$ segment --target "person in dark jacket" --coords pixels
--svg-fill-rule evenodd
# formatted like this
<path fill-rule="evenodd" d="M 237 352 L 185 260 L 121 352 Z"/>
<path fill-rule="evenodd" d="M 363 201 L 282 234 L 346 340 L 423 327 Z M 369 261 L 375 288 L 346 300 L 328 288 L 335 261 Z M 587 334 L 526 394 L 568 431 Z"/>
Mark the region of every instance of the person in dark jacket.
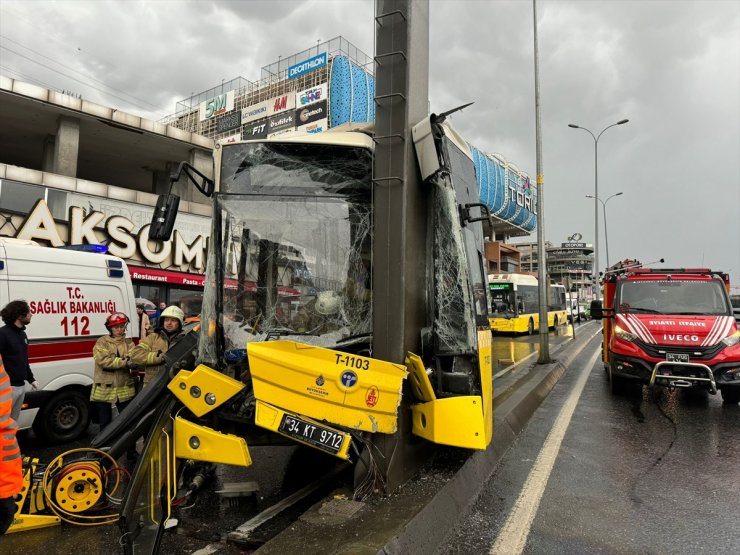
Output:
<path fill-rule="evenodd" d="M 17 423 L 25 395 L 25 383 L 29 382 L 35 391 L 40 387 L 31 370 L 28 360 L 28 339 L 25 331 L 26 327 L 31 321 L 32 316 L 28 302 L 21 300 L 14 300 L 7 304 L 0 312 L 0 316 L 5 324 L 0 330 L 0 355 L 11 383 L 12 389 L 12 403 L 11 416 Z"/>

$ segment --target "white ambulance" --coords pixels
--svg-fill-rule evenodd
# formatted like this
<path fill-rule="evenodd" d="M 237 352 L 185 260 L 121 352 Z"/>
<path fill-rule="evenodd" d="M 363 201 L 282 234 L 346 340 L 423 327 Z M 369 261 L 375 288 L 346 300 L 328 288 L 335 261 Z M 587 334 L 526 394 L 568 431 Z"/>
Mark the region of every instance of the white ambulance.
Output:
<path fill-rule="evenodd" d="M 91 415 L 89 399 L 94 367 L 92 349 L 98 338 L 108 333 L 104 325 L 107 315 L 118 310 L 136 321 L 135 299 L 129 272 L 124 261 L 111 255 L 43 247 L 32 241 L 0 238 L 0 308 L 13 300 L 25 300 L 31 307 L 32 319 L 26 330 L 29 340 L 29 363 L 39 386 L 39 391 L 32 391 L 29 384 L 19 422 L 20 429 L 32 428 L 37 435 L 53 443 L 72 441 L 86 431 Z M 134 323 L 128 326 L 129 337 L 138 337 L 138 326 Z"/>

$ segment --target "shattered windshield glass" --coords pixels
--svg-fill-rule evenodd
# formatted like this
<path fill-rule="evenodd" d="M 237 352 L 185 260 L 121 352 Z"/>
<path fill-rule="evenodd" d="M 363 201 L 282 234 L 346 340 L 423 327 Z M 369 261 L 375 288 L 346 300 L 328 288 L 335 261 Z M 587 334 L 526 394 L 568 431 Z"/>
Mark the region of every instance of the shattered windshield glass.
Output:
<path fill-rule="evenodd" d="M 278 337 L 330 348 L 345 338 L 370 334 L 371 327 L 371 234 L 372 218 L 370 190 L 371 158 L 360 149 L 322 145 L 258 143 L 235 145 L 233 151 L 223 156 L 221 190 L 228 194 L 217 194 L 215 207 L 221 215 L 221 249 L 210 250 L 206 283 L 218 283 L 215 257 L 219 255 L 223 274 L 223 326 L 226 349 L 241 348 L 251 341 Z M 215 321 L 216 289 L 205 287 L 203 319 Z M 214 348 L 202 343 L 201 348 Z"/>

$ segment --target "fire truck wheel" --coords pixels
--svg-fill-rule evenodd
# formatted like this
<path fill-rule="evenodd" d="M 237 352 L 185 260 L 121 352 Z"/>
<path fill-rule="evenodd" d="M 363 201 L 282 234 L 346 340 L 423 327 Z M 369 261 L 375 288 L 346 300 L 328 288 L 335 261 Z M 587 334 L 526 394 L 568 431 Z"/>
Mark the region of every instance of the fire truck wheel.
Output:
<path fill-rule="evenodd" d="M 528 323 L 528 326 L 527 331 L 528 335 L 533 335 L 534 331 L 534 323 L 532 319 L 530 319 Z"/>
<path fill-rule="evenodd" d="M 611 363 L 608 368 L 608 376 L 609 380 L 610 390 L 613 395 L 624 395 L 628 390 L 629 383 L 625 378 L 618 376 L 614 374 Z"/>
<path fill-rule="evenodd" d="M 731 388 L 721 388 L 721 394 L 723 399 L 723 403 L 728 404 L 737 404 L 740 400 L 740 387 L 733 387 Z"/>
<path fill-rule="evenodd" d="M 51 443 L 58 444 L 68 442 L 78 438 L 88 428 L 90 420 L 90 413 L 88 397 L 78 390 L 66 390 L 60 392 L 49 400 L 36 417 L 33 426 L 35 434 Z"/>

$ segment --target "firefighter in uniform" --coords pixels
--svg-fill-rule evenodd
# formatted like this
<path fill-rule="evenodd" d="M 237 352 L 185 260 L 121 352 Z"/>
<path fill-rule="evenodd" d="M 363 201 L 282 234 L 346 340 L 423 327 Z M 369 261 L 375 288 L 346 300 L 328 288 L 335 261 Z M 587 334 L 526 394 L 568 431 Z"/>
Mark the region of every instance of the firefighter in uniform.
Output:
<path fill-rule="evenodd" d="M 178 306 L 169 306 L 163 310 L 160 316 L 161 327 L 156 333 L 151 333 L 140 341 L 131 353 L 131 359 L 134 364 L 145 367 L 144 386 L 151 382 L 163 367 L 165 359 L 163 355 L 184 336 L 182 329 L 184 321 L 184 313 Z"/>
<path fill-rule="evenodd" d="M 21 492 L 23 485 L 23 477 L 21 453 L 16 440 L 16 433 L 18 426 L 15 420 L 11 418 L 12 396 L 11 382 L 0 360 L 0 535 L 4 534 L 12 523 L 17 509 L 14 497 Z"/>
<path fill-rule="evenodd" d="M 95 363 L 93 386 L 91 392 L 91 401 L 97 412 L 100 431 L 112 421 L 112 404 L 115 403 L 120 414 L 135 395 L 135 384 L 130 372 L 131 363 L 130 354 L 134 347 L 133 339 L 126 337 L 126 329 L 130 319 L 124 313 L 116 312 L 106 317 L 105 326 L 109 332 L 109 336 L 101 336 L 92 350 Z"/>

